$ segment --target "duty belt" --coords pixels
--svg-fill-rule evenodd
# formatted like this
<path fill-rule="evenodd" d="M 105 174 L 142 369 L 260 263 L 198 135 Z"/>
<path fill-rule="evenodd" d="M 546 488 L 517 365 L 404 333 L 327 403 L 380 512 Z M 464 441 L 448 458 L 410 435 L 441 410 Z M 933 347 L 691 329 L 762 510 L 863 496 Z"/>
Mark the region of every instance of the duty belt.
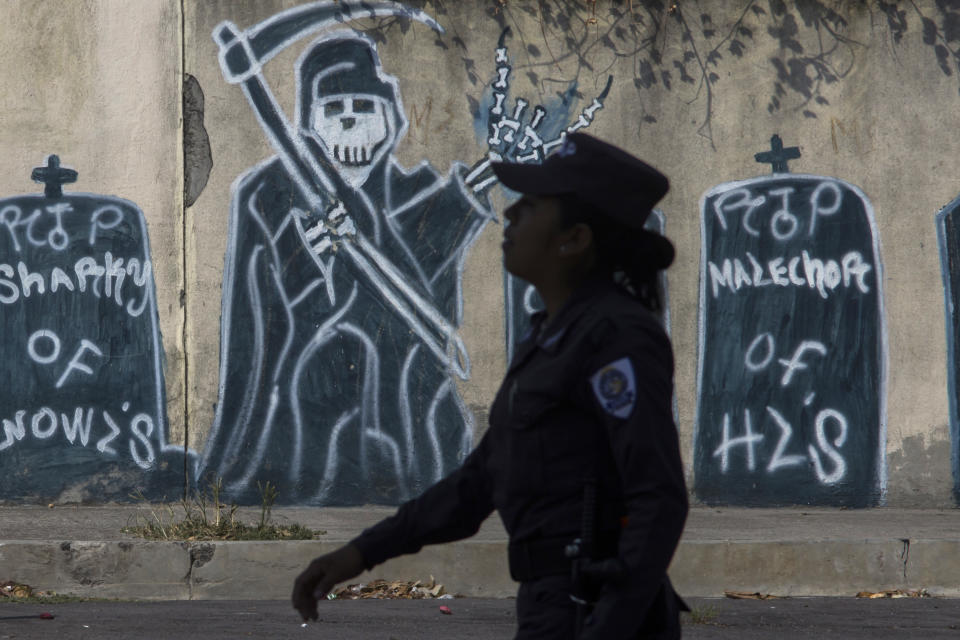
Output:
<path fill-rule="evenodd" d="M 575 536 L 568 536 L 544 538 L 509 544 L 508 551 L 509 568 L 512 579 L 518 582 L 525 582 L 553 575 L 569 575 L 571 570 L 571 561 L 565 554 L 565 550 Z M 619 536 L 619 530 L 600 534 L 597 543 L 597 559 L 616 556 Z"/>

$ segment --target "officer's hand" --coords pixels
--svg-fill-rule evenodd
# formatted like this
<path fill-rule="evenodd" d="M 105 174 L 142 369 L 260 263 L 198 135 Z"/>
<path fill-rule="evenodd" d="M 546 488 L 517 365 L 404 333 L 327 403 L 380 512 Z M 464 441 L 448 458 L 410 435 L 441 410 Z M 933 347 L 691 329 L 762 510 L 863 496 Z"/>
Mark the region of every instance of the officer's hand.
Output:
<path fill-rule="evenodd" d="M 325 598 L 330 590 L 337 584 L 357 576 L 364 570 L 364 560 L 358 548 L 350 543 L 333 552 L 316 558 L 310 564 L 295 580 L 292 596 L 293 607 L 298 610 L 304 620 L 316 620 L 318 616 L 317 607 L 318 600 Z"/>

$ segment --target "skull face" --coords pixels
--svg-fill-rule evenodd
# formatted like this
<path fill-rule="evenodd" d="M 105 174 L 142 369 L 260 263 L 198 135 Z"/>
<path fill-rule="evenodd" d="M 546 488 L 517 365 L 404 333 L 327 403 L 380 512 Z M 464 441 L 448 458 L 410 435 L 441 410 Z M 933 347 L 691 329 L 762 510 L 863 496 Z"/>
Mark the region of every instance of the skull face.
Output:
<path fill-rule="evenodd" d="M 326 97 L 314 103 L 311 121 L 313 132 L 323 143 L 332 160 L 340 165 L 347 175 L 359 174 L 365 177 L 389 137 L 389 130 L 386 103 L 381 97 L 370 95 L 338 95 Z"/>

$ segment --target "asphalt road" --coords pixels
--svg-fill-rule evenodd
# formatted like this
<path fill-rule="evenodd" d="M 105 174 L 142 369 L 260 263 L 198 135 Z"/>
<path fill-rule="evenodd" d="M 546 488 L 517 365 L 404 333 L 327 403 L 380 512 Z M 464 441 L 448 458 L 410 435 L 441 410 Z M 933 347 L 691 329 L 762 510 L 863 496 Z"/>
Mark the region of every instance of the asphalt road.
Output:
<path fill-rule="evenodd" d="M 507 599 L 466 599 L 446 600 L 376 600 L 323 602 L 320 621 L 303 627 L 286 601 L 80 602 L 57 604 L 0 604 L 0 639 L 51 638 L 56 640 L 137 638 L 141 640 L 189 638 L 222 639 L 251 638 L 365 640 L 369 639 L 508 640 L 513 637 L 514 601 Z M 861 640 L 960 638 L 960 599 L 916 598 L 869 600 L 849 598 L 792 598 L 761 601 L 690 599 L 699 620 L 685 619 L 684 639 L 830 639 Z M 45 612 L 55 615 L 55 619 L 21 618 Z M 440 612 L 441 605 L 451 608 L 450 615 Z"/>

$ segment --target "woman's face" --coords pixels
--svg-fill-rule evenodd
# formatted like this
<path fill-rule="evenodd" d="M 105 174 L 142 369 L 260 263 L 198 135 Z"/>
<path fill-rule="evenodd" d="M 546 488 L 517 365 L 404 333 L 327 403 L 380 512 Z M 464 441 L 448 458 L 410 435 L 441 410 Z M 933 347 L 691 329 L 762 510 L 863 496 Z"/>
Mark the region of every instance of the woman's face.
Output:
<path fill-rule="evenodd" d="M 543 281 L 543 274 L 555 273 L 560 264 L 562 239 L 560 230 L 561 214 L 560 198 L 549 196 L 523 195 L 519 200 L 506 209 L 504 216 L 507 222 L 504 229 L 504 239 L 502 245 L 505 267 L 508 272 L 535 285 Z"/>

